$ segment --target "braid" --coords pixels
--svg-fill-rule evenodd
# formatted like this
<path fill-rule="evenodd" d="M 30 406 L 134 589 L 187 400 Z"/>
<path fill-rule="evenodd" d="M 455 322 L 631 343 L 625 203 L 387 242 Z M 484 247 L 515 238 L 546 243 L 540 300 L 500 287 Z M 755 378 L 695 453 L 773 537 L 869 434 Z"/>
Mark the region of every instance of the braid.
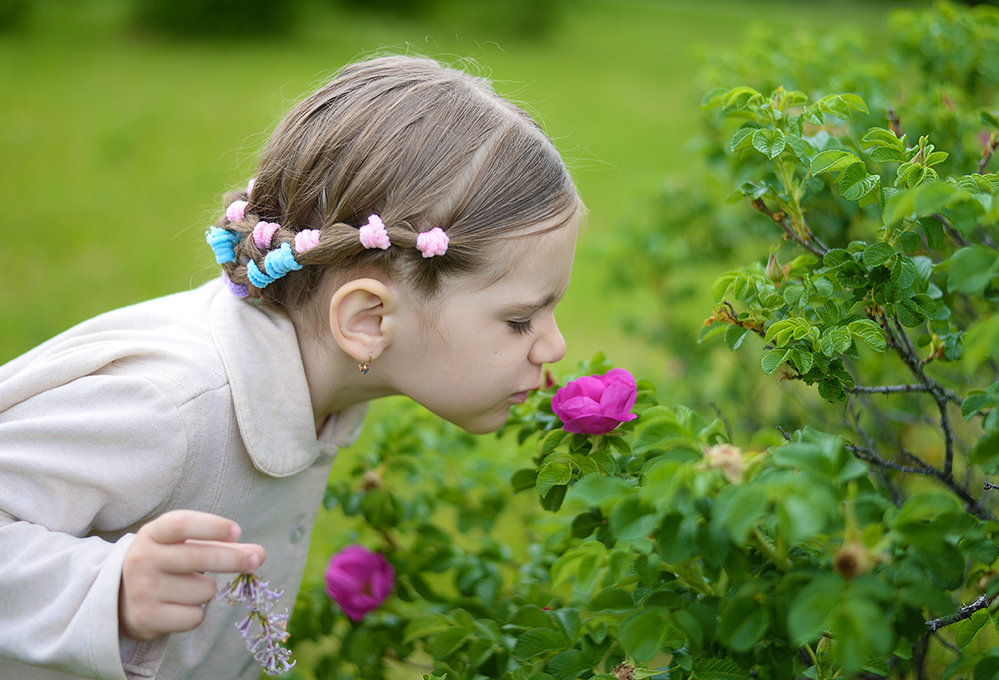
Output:
<path fill-rule="evenodd" d="M 564 163 L 543 131 L 525 112 L 500 97 L 485 80 L 426 59 L 411 57 L 384 57 L 346 66 L 335 78 L 296 106 L 277 126 L 259 160 L 254 185 L 227 194 L 221 216 L 206 236 L 232 289 L 283 310 L 305 303 L 321 286 L 328 271 L 376 270 L 393 281 L 405 282 L 426 297 L 436 296 L 445 279 L 481 270 L 492 251 L 489 246 L 509 236 L 533 232 L 540 223 L 554 230 L 583 209 Z M 367 226 L 375 215 L 382 230 L 373 236 Z"/>

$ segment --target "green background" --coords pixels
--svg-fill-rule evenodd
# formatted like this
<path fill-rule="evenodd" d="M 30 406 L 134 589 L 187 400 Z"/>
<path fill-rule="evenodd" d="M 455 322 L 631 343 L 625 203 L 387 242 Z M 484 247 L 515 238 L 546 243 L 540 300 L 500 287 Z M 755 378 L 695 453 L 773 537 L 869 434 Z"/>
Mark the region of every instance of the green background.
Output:
<path fill-rule="evenodd" d="M 874 33 L 883 28 L 888 11 L 906 3 L 697 0 L 633 1 L 584 0 L 557 4 L 545 35 L 527 35 L 500 19 L 525 3 L 437 2 L 434 12 L 395 14 L 319 2 L 307 4 L 290 34 L 274 37 L 251 16 L 233 15 L 226 28 L 200 38 L 179 38 L 136 27 L 125 0 L 52 0 L 25 4 L 31 10 L 0 34 L 0 158 L 0 202 L 5 216 L 0 231 L 0 362 L 6 361 L 70 325 L 108 309 L 194 286 L 216 274 L 203 232 L 221 209 L 221 196 L 251 176 L 254 156 L 279 118 L 296 101 L 348 61 L 383 52 L 418 53 L 455 63 L 469 57 L 503 94 L 533 110 L 565 156 L 590 211 L 570 290 L 558 314 L 569 346 L 565 369 L 599 349 L 642 376 L 659 381 L 670 360 L 620 331 L 620 319 L 641 304 L 642 292 L 610 288 L 600 253 L 619 230 L 647 219 L 657 189 L 669 173 L 683 172 L 694 151 L 703 88 L 697 76 L 707 54 L 732 48 L 752 23 L 777 31 L 795 27 L 815 32 L 834 25 Z M 704 299 L 689 305 L 703 314 L 677 320 L 690 327 L 691 343 L 710 307 L 706 285 L 718 272 L 705 272 Z"/>

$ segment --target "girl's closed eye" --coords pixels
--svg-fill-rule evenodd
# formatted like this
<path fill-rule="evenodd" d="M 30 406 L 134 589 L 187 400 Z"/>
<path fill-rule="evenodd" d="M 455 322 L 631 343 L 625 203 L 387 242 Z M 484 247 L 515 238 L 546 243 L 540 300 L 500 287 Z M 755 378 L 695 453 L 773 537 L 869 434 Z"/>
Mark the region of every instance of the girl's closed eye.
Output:
<path fill-rule="evenodd" d="M 528 334 L 532 329 L 532 320 L 529 318 L 525 320 L 508 320 L 507 323 L 511 329 L 513 331 L 518 334 Z"/>

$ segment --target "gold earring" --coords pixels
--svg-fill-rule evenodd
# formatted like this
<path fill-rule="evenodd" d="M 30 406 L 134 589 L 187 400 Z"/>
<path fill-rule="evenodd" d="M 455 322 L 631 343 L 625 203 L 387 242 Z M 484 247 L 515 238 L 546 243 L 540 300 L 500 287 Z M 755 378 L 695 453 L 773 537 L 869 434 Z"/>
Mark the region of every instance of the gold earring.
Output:
<path fill-rule="evenodd" d="M 372 360 L 372 354 L 370 353 L 367 361 L 360 362 L 358 365 L 361 374 L 367 374 L 370 369 L 370 364 Z"/>

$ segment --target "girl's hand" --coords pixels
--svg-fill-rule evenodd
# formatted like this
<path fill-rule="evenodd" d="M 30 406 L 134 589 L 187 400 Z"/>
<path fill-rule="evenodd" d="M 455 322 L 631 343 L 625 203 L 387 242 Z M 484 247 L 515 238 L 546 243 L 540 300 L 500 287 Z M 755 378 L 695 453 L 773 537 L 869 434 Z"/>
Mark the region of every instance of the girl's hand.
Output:
<path fill-rule="evenodd" d="M 252 573 L 265 560 L 265 551 L 261 545 L 236 543 L 241 533 L 240 527 L 233 521 L 216 515 L 188 510 L 176 510 L 164 514 L 141 528 L 124 556 L 119 602 L 119 628 L 121 633 L 135 640 L 149 641 L 167 633 L 188 631 L 200 625 L 205 615 L 203 605 L 212 600 L 216 592 L 215 580 L 203 572 L 234 573 Z"/>

